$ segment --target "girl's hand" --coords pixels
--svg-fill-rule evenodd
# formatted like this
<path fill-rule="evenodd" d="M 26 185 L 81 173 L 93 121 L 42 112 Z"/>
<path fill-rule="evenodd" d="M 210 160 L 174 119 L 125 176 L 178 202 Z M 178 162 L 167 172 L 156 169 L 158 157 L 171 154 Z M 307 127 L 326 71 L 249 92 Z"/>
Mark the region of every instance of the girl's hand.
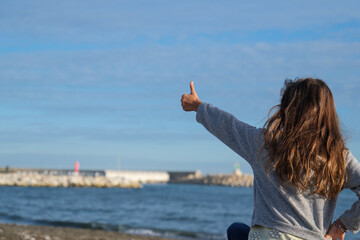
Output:
<path fill-rule="evenodd" d="M 339 240 L 344 240 L 345 238 L 345 232 L 333 224 L 330 227 L 329 231 L 328 232 L 325 236 L 326 239 Z M 340 222 L 339 224 L 340 224 L 344 225 Z M 341 220 L 336 220 L 339 221 Z"/>
<path fill-rule="evenodd" d="M 190 94 L 183 94 L 181 100 L 181 104 L 184 111 L 197 111 L 198 108 L 201 102 L 198 97 L 195 91 L 194 87 L 193 82 L 190 82 L 190 90 L 191 90 Z"/>

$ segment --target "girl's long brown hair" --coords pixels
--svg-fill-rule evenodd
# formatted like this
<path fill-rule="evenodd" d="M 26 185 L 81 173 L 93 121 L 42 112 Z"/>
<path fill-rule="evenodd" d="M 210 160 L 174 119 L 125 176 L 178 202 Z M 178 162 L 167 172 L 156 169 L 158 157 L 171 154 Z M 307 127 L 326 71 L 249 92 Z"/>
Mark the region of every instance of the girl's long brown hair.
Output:
<path fill-rule="evenodd" d="M 264 144 L 263 149 L 268 149 L 269 157 L 265 165 L 266 170 L 274 169 L 275 173 L 283 183 L 289 183 L 298 189 L 302 191 L 310 189 L 313 194 L 318 194 L 330 199 L 333 199 L 341 190 L 345 180 L 346 175 L 344 153 L 346 149 L 341 133 L 332 93 L 327 85 L 322 80 L 318 79 L 306 78 L 307 79 L 286 80 L 282 92 L 281 104 L 275 106 L 272 110 L 276 109 L 275 113 L 269 118 L 265 124 Z"/>

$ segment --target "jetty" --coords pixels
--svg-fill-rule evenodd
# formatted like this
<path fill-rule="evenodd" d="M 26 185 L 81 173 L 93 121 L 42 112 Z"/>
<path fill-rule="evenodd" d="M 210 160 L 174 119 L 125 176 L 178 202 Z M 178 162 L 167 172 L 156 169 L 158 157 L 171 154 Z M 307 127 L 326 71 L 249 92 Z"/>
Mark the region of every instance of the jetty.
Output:
<path fill-rule="evenodd" d="M 193 174 L 187 174 L 181 175 L 176 174 L 170 179 L 169 183 L 176 184 L 194 184 L 203 185 L 220 186 L 243 187 L 253 187 L 253 175 L 247 174 L 243 174 L 236 171 L 232 174 L 222 174 L 202 175 L 198 171 Z"/>
<path fill-rule="evenodd" d="M 0 186 L 13 186 L 36 187 L 85 187 L 108 188 L 140 188 L 141 186 L 140 181 L 132 181 L 128 179 L 124 178 L 109 178 L 104 175 L 98 174 L 91 175 L 72 172 L 63 170 L 59 171 L 55 170 L 44 170 L 20 169 L 18 170 L 17 169 L 10 171 L 6 172 L 2 171 L 0 173 Z"/>
<path fill-rule="evenodd" d="M 236 171 L 232 174 L 202 175 L 200 171 L 139 171 L 105 170 L 85 170 L 79 171 L 59 169 L 26 169 L 16 168 L 12 169 L 6 168 L 0 168 L 0 186 L 48 187 L 85 187 L 108 188 L 141 188 L 142 184 L 153 183 L 184 184 L 216 185 L 221 186 L 244 187 L 253 187 L 253 176 Z"/>

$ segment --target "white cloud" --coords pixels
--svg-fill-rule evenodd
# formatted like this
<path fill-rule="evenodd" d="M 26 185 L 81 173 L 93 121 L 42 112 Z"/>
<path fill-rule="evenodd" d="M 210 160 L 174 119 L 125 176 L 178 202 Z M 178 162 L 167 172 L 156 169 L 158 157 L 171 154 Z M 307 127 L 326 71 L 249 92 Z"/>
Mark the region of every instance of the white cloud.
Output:
<path fill-rule="evenodd" d="M 55 153 L 76 144 L 76 138 L 84 141 L 84 146 L 95 139 L 102 146 L 91 150 L 103 155 L 109 142 L 139 141 L 153 147 L 157 143 L 191 140 L 194 145 L 209 141 L 210 136 L 200 137 L 204 132 L 195 123 L 193 114 L 184 114 L 180 107 L 180 95 L 189 91 L 189 81 L 194 81 L 198 93 L 202 100 L 210 102 L 231 112 L 243 120 L 259 126 L 271 106 L 278 103 L 280 90 L 284 78 L 312 76 L 326 80 L 332 88 L 341 117 L 350 129 L 356 129 L 359 109 L 360 73 L 360 55 L 358 2 L 352 1 L 340 4 L 336 1 L 318 1 L 309 5 L 299 1 L 277 1 L 257 3 L 206 1 L 181 1 L 177 2 L 159 1 L 109 1 L 105 2 L 89 1 L 85 4 L 74 1 L 51 2 L 47 1 L 18 2 L 2 1 L 0 5 L 0 99 L 2 106 L 0 130 L 3 144 L 7 141 L 11 150 L 17 149 L 17 143 L 25 147 L 33 141 L 38 143 L 33 152 L 40 151 L 42 142 L 50 141 L 46 146 L 55 148 Z M 66 139 L 71 139 L 72 145 L 66 144 Z M 184 133 L 185 129 L 192 133 Z"/>
<path fill-rule="evenodd" d="M 316 1 L 310 5 L 301 1 L 261 1 L 253 2 L 231 1 L 224 2 L 214 1 L 181 1 L 173 2 L 163 1 L 108 1 L 104 2 L 94 1 L 86 1 L 86 5 L 80 1 L 63 1 L 59 2 L 49 1 L 19 1 L 21 2 L 4 1 L 0 3 L 0 28 L 3 36 L 15 40 L 14 44 L 23 44 L 26 40 L 33 45 L 39 42 L 48 42 L 55 41 L 59 43 L 116 43 L 133 40 L 138 37 L 143 37 L 153 39 L 158 39 L 164 36 L 175 36 L 179 39 L 185 39 L 190 36 L 200 34 L 217 34 L 221 33 L 254 31 L 266 29 L 273 30 L 297 31 L 303 29 L 318 29 L 331 25 L 360 19 L 358 12 L 359 3 L 355 1 L 340 2 L 336 1 Z M 23 42 L 19 41 L 18 36 L 22 36 Z"/>

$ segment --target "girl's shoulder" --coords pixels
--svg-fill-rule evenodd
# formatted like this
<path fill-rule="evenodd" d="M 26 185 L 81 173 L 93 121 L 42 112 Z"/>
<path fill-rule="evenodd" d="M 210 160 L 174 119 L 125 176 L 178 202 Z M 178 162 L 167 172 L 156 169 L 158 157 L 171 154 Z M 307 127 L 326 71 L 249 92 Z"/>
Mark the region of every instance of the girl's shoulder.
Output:
<path fill-rule="evenodd" d="M 347 176 L 346 177 L 346 181 L 344 185 L 344 188 L 352 188 L 359 187 L 360 185 L 360 163 L 353 155 L 349 150 L 345 150 L 344 153 L 346 164 L 346 172 Z"/>

